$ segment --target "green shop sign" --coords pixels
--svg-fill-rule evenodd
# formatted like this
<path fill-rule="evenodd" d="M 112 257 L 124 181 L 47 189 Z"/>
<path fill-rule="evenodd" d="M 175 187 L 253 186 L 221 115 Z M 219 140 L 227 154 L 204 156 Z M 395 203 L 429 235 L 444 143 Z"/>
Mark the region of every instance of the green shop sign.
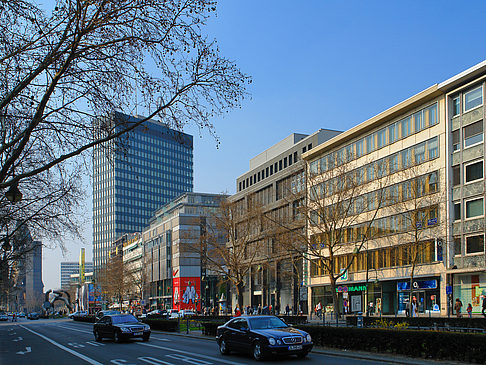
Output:
<path fill-rule="evenodd" d="M 355 285 L 353 286 L 339 286 L 336 288 L 336 292 L 349 292 L 362 291 L 366 291 L 367 289 L 367 285 Z"/>

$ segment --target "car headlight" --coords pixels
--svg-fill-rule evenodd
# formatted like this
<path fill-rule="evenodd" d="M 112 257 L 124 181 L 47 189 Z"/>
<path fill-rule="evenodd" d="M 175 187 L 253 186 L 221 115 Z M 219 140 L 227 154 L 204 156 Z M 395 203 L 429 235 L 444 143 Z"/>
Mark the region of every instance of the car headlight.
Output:
<path fill-rule="evenodd" d="M 306 340 L 307 342 L 311 342 L 312 340 L 311 336 L 308 334 L 307 333 Z"/>
<path fill-rule="evenodd" d="M 123 328 L 122 326 L 121 331 L 125 333 L 130 332 L 132 331 L 128 328 Z"/>
<path fill-rule="evenodd" d="M 275 345 L 276 343 L 275 339 L 273 338 L 269 338 L 269 344 L 271 345 Z"/>

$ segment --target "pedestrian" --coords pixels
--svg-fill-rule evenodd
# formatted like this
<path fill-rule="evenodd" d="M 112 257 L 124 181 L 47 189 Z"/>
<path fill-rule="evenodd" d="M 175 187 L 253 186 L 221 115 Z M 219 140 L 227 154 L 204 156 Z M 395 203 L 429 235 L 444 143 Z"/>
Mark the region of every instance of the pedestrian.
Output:
<path fill-rule="evenodd" d="M 288 316 L 290 312 L 290 308 L 288 303 L 285 308 L 285 314 Z M 484 299 L 483 302 L 484 303 L 485 303 Z"/>
<path fill-rule="evenodd" d="M 235 317 L 237 317 L 241 316 L 241 312 L 238 306 L 236 306 L 235 311 Z"/>
<path fill-rule="evenodd" d="M 259 304 L 257 310 L 257 314 L 260 315 L 262 314 L 262 309 L 261 304 Z"/>
<path fill-rule="evenodd" d="M 456 315 L 459 319 L 461 316 L 461 309 L 463 305 L 459 298 L 456 298 L 456 300 L 454 308 L 456 312 Z"/>
<path fill-rule="evenodd" d="M 410 303 L 408 299 L 405 306 L 406 317 L 409 317 L 410 315 Z"/>
<path fill-rule="evenodd" d="M 417 298 L 414 296 L 412 299 L 412 306 L 411 304 L 412 316 L 414 317 L 418 317 L 418 305 Z"/>
<path fill-rule="evenodd" d="M 275 307 L 275 314 L 278 315 L 280 314 L 280 308 L 279 304 L 276 304 Z"/>
<path fill-rule="evenodd" d="M 348 314 L 348 300 L 346 298 L 343 300 L 343 304 L 344 314 Z"/>
<path fill-rule="evenodd" d="M 482 313 L 485 318 L 486 316 L 486 294 L 484 297 L 483 295 L 482 308 Z"/>
<path fill-rule="evenodd" d="M 472 318 L 472 308 L 473 310 L 471 303 L 469 303 L 467 308 L 466 310 L 469 318 Z"/>

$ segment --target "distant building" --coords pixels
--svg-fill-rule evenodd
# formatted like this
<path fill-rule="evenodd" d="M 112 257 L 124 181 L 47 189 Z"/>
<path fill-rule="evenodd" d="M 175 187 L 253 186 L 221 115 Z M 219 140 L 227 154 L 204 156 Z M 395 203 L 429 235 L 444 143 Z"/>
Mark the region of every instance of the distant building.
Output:
<path fill-rule="evenodd" d="M 95 270 L 107 262 L 110 250 L 117 239 L 125 233 L 142 232 L 157 209 L 181 194 L 193 190 L 193 136 L 169 128 L 160 122 L 148 121 L 117 140 L 94 148 L 93 184 L 93 250 Z M 110 117 L 112 121 L 123 120 L 134 123 L 140 119 L 115 112 Z M 123 144 L 125 148 L 116 150 L 109 148 L 117 143 Z"/>
<path fill-rule="evenodd" d="M 65 290 L 69 289 L 71 281 L 71 275 L 76 273 L 79 281 L 79 262 L 61 262 L 60 265 L 61 287 L 61 289 Z M 85 262 L 85 273 L 92 272 L 93 270 L 93 262 Z"/>

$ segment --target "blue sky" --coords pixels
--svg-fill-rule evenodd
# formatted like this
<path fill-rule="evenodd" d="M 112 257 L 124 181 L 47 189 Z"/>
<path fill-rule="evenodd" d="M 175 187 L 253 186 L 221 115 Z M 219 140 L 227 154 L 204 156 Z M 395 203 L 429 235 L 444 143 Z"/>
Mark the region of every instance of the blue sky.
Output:
<path fill-rule="evenodd" d="M 248 170 L 249 159 L 294 132 L 310 134 L 321 128 L 346 130 L 426 88 L 442 81 L 486 59 L 485 1 L 353 1 L 223 0 L 218 5 L 217 16 L 208 22 L 207 32 L 210 38 L 216 38 L 223 55 L 237 63 L 253 80 L 249 90 L 252 98 L 244 101 L 243 107 L 213 121 L 222 143 L 218 150 L 212 137 L 203 132 L 200 139 L 198 130 L 189 128 L 185 131 L 194 134 L 194 190 L 200 192 L 222 192 L 235 193 L 235 178 Z M 59 286 L 59 260 L 77 260 L 80 247 L 86 247 L 88 260 L 92 257 L 90 227 L 86 227 L 86 243 L 66 242 L 70 253 L 63 259 L 59 250 L 44 250 L 44 281 L 46 289 Z M 91 216 L 91 203 L 87 202 L 85 215 Z"/>

